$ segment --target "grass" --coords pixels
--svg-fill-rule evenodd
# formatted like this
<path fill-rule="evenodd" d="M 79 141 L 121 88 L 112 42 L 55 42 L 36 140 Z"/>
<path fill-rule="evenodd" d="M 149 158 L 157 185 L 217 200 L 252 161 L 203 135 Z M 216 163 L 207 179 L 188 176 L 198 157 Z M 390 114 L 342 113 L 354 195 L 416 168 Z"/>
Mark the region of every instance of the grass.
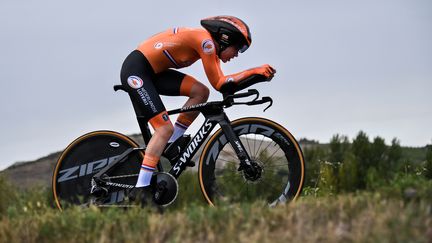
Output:
<path fill-rule="evenodd" d="M 61 212 L 52 207 L 50 192 L 45 187 L 25 192 L 17 192 L 4 180 L 0 179 L 1 198 L 0 203 L 0 242 L 156 242 L 324 242 L 432 242 L 432 201 L 428 197 L 403 198 L 398 195 L 375 192 L 371 193 L 363 192 L 333 196 L 305 196 L 290 204 L 272 209 L 266 208 L 262 202 L 224 206 L 216 208 L 207 206 L 197 198 L 188 203 L 179 198 L 179 202 L 163 214 L 156 213 L 149 210 L 133 209 L 128 210 L 118 209 L 101 210 L 97 208 L 69 208 Z M 192 194 L 196 192 L 192 184 L 189 188 Z"/>

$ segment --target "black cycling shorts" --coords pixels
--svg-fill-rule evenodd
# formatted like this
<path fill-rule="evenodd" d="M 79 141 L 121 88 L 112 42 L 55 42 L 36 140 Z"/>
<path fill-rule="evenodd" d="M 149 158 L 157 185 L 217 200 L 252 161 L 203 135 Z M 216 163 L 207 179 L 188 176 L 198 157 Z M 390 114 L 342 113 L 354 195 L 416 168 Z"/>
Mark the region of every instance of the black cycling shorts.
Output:
<path fill-rule="evenodd" d="M 166 109 L 159 95 L 177 96 L 181 94 L 181 85 L 186 75 L 178 71 L 170 69 L 157 74 L 155 74 L 153 69 L 144 55 L 140 51 L 136 50 L 129 54 L 122 65 L 121 74 L 121 82 L 128 92 L 137 116 L 145 117 L 149 120 L 159 114 L 167 110 Z M 154 127 L 153 122 L 152 125 Z"/>

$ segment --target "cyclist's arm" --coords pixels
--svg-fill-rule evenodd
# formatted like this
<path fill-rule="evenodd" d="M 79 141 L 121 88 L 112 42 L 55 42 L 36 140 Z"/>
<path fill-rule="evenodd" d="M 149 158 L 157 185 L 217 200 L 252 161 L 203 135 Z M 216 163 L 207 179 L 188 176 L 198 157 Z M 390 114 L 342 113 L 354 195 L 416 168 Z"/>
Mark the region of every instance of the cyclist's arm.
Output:
<path fill-rule="evenodd" d="M 202 60 L 203 66 L 207 77 L 209 81 L 214 88 L 219 91 L 224 84 L 227 83 L 232 82 L 236 84 L 241 83 L 241 81 L 255 74 L 261 74 L 266 76 L 270 78 L 272 74 L 268 72 L 268 75 L 265 75 L 265 71 L 263 66 L 246 70 L 244 71 L 229 75 L 224 75 L 221 69 L 220 64 L 220 59 L 218 58 L 214 44 L 211 40 L 204 40 L 200 46 L 199 53 Z"/>

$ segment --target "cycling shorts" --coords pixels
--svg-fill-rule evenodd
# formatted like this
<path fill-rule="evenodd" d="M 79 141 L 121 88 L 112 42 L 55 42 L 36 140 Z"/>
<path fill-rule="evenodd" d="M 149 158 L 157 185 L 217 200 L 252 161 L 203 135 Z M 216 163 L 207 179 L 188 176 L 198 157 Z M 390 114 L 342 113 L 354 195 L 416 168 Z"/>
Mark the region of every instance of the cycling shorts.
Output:
<path fill-rule="evenodd" d="M 135 50 L 127 56 L 122 66 L 121 73 L 121 82 L 128 92 L 137 116 L 146 118 L 155 129 L 166 124 L 170 123 L 165 107 L 159 95 L 177 96 L 181 95 L 188 96 L 192 87 L 197 81 L 193 78 L 178 71 L 170 69 L 164 71 L 156 74 L 146 57 L 140 52 L 140 51 Z"/>

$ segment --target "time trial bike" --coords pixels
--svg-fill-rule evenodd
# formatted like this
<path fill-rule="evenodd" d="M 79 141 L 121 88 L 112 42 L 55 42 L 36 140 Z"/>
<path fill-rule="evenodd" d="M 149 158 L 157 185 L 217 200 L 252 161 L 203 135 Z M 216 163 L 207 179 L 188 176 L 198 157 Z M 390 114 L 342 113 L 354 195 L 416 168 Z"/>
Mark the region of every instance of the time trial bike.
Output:
<path fill-rule="evenodd" d="M 270 97 L 261 97 L 256 89 L 250 89 L 246 92 L 238 92 L 256 83 L 266 81 L 262 75 L 255 75 L 238 85 L 227 85 L 223 87 L 223 100 L 203 103 L 169 111 L 169 115 L 178 114 L 183 112 L 200 111 L 206 119 L 198 131 L 184 146 L 179 146 L 176 156 L 170 157 L 171 168 L 167 170 L 160 162 L 151 181 L 153 199 L 158 205 L 167 206 L 176 199 L 178 192 L 177 178 L 189 167 L 194 165 L 191 159 L 203 145 L 199 160 L 198 173 L 199 184 L 205 201 L 213 206 L 223 203 L 232 203 L 259 200 L 263 200 L 270 206 L 283 204 L 297 198 L 301 193 L 305 177 L 305 163 L 301 148 L 292 134 L 281 125 L 268 119 L 256 117 L 248 117 L 230 121 L 224 110 L 235 105 L 245 105 L 249 106 L 268 104 L 267 109 L 271 106 L 273 101 Z M 134 207 L 133 201 L 128 200 L 130 191 L 134 188 L 145 152 L 145 146 L 141 146 L 129 137 L 117 132 L 104 130 L 91 132 L 81 136 L 68 145 L 59 158 L 53 171 L 52 182 L 53 193 L 56 206 L 61 209 L 68 205 L 94 205 L 100 207 Z M 148 143 L 151 137 L 147 118 L 137 115 L 137 119 L 144 143 Z M 113 90 L 127 90 L 121 85 L 115 85 Z M 217 125 L 221 126 L 215 133 L 211 133 Z"/>

